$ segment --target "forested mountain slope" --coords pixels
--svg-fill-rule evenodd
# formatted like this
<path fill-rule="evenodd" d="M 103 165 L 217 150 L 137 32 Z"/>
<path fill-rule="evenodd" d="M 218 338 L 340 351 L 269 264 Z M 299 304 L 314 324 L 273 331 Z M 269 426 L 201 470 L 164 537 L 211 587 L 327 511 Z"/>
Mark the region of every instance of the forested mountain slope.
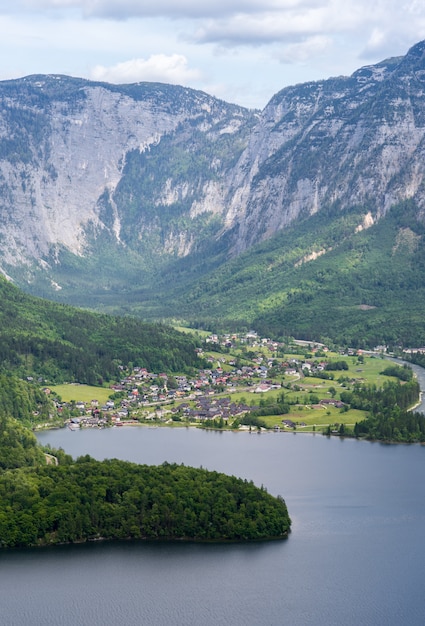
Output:
<path fill-rule="evenodd" d="M 356 211 L 334 211 L 327 215 L 320 213 L 260 244 L 221 267 L 220 271 L 191 284 L 191 294 L 185 301 L 181 300 L 176 308 L 195 325 L 233 328 L 254 327 L 264 335 L 282 337 L 291 335 L 307 339 L 329 338 L 339 344 L 361 347 L 372 347 L 379 344 L 418 346 L 425 344 L 423 313 L 425 306 L 425 248 L 424 244 L 425 224 L 417 216 L 417 207 L 410 201 L 393 208 L 377 223 L 365 228 L 358 227 L 368 223 L 368 213 L 359 207 Z"/>
<path fill-rule="evenodd" d="M 73 381 L 96 384 L 120 378 L 120 366 L 126 366 L 131 363 L 156 372 L 189 371 L 199 366 L 201 362 L 195 351 L 197 344 L 193 336 L 185 335 L 163 325 L 144 323 L 134 318 L 103 315 L 29 296 L 7 282 L 4 278 L 0 278 L 0 366 L 3 372 L 12 372 L 21 376 L 39 376 L 50 381 Z"/>

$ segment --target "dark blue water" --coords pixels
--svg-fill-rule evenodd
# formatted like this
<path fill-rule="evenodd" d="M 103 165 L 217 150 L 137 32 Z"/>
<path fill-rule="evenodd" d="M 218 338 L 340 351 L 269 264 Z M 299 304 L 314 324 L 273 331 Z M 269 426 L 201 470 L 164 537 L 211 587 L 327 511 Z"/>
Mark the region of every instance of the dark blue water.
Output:
<path fill-rule="evenodd" d="M 333 625 L 421 625 L 425 623 L 425 534 L 425 448 L 420 446 L 386 445 L 326 438 L 320 435 L 271 433 L 259 435 L 208 432 L 192 429 L 153 429 L 138 427 L 105 430 L 55 431 L 39 434 L 40 442 L 62 447 L 74 456 L 88 453 L 97 458 L 116 457 L 143 463 L 175 462 L 215 469 L 246 478 L 285 498 L 293 521 L 293 531 L 287 541 L 241 545 L 216 545 L 141 543 L 95 544 L 0 553 L 0 623 L 7 625 L 153 625 Z"/>

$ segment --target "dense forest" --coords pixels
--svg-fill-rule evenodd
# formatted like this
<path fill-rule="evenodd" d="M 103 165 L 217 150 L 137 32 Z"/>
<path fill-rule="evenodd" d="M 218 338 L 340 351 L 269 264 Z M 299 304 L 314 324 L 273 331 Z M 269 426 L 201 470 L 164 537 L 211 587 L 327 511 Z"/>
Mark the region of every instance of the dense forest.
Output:
<path fill-rule="evenodd" d="M 414 353 L 402 355 L 404 356 L 402 357 L 407 361 L 425 368 L 425 355 L 421 352 L 412 352 Z"/>
<path fill-rule="evenodd" d="M 46 464 L 46 459 L 38 443 L 36 438 L 30 430 L 12 418 L 1 415 L 0 418 L 0 476 L 4 474 L 3 470 L 8 470 L 23 467 L 34 467 Z"/>
<path fill-rule="evenodd" d="M 388 442 L 405 443 L 425 443 L 425 419 L 423 414 L 413 411 L 402 410 L 395 406 L 380 412 L 372 413 L 364 420 L 355 425 L 354 434 L 358 437 L 364 437 L 370 440 L 379 440 Z"/>
<path fill-rule="evenodd" d="M 425 419 L 424 414 L 408 410 L 408 408 L 418 401 L 420 389 L 417 381 L 412 379 L 402 384 L 398 382 L 387 382 L 379 389 L 375 385 L 355 384 L 353 391 L 341 392 L 341 400 L 352 408 L 369 411 L 366 419 L 355 424 L 353 433 L 346 429 L 343 424 L 339 434 L 346 435 L 354 434 L 357 437 L 364 437 L 371 440 L 379 440 L 399 442 L 425 442 Z"/>
<path fill-rule="evenodd" d="M 34 422 L 46 422 L 55 414 L 56 409 L 48 395 L 46 395 L 38 384 L 33 384 L 22 380 L 12 375 L 8 375 L 0 373 L 0 418 L 8 416 L 12 416 L 24 425 L 31 427 Z"/>
<path fill-rule="evenodd" d="M 177 261 L 172 271 L 178 275 L 178 286 L 171 283 L 171 272 L 164 272 L 164 286 L 159 281 L 158 286 L 168 297 L 157 299 L 155 312 L 164 318 L 176 316 L 176 308 L 181 318 L 200 328 L 213 326 L 217 331 L 255 328 L 261 335 L 275 338 L 292 337 L 310 340 L 332 341 L 337 345 L 364 348 L 384 344 L 392 346 L 412 346 L 425 344 L 425 329 L 423 323 L 423 309 L 425 302 L 423 275 L 425 266 L 424 223 L 417 217 L 419 212 L 413 201 L 406 201 L 391 209 L 386 216 L 366 229 L 360 227 L 369 211 L 365 205 L 344 210 L 336 204 L 292 225 L 237 257 L 226 262 L 206 276 L 196 276 L 197 267 L 187 268 L 184 260 Z M 140 313 L 146 307 L 141 302 Z"/>
<path fill-rule="evenodd" d="M 0 547 L 30 546 L 103 539 L 254 540 L 287 537 L 291 523 L 284 500 L 271 496 L 262 488 L 255 487 L 253 483 L 211 471 L 167 464 L 157 467 L 142 466 L 117 460 L 97 461 L 87 456 L 74 460 L 62 450 L 42 449 L 30 429 L 10 415 L 19 410 L 23 422 L 27 421 L 33 409 L 43 403 L 44 393 L 38 396 L 31 385 L 22 381 L 16 381 L 9 387 L 0 387 Z"/>
<path fill-rule="evenodd" d="M 287 537 L 291 523 L 284 500 L 280 496 L 276 498 L 249 482 L 219 473 L 177 465 L 143 466 L 116 460 L 96 461 L 87 456 L 61 465 L 42 465 L 0 472 L 0 547 L 30 546 L 104 539 L 220 540 L 257 540 Z"/>
<path fill-rule="evenodd" d="M 78 382 L 97 385 L 106 381 L 120 379 L 120 366 L 135 365 L 157 372 L 188 372 L 200 366 L 201 362 L 196 353 L 197 342 L 194 336 L 182 334 L 163 324 L 147 324 L 130 317 L 117 317 L 90 312 L 28 296 L 0 277 L 0 367 L 3 372 L 13 372 L 20 377 L 33 376 L 41 377 L 51 382 Z"/>
<path fill-rule="evenodd" d="M 304 262 L 290 270 L 283 283 L 286 296 L 279 304 L 270 296 L 271 306 L 263 307 L 253 325 L 264 333 L 284 332 L 309 339 L 330 337 L 337 345 L 345 345 L 357 348 L 365 348 L 385 344 L 393 348 L 425 344 L 425 332 L 423 324 L 423 309 L 425 301 L 423 274 L 425 266 L 424 223 L 415 216 L 416 210 L 413 203 L 405 202 L 391 210 L 386 217 L 366 230 L 362 230 L 351 236 L 342 226 L 349 216 L 337 215 L 331 229 L 339 230 L 340 236 L 338 240 L 324 242 L 322 249 L 328 251 L 313 262 Z M 322 230 L 323 217 L 316 226 Z"/>

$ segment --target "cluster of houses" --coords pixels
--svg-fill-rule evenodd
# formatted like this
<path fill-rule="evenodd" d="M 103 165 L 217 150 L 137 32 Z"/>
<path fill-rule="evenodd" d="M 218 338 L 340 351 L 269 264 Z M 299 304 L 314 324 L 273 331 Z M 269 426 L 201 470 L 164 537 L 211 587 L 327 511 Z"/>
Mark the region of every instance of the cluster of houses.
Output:
<path fill-rule="evenodd" d="M 184 416 L 191 421 L 204 421 L 208 419 L 222 419 L 227 422 L 231 418 L 236 418 L 257 407 L 249 406 L 244 403 L 239 403 L 233 402 L 228 398 L 215 398 L 203 396 L 197 398 L 194 408 L 187 403 L 180 404 L 179 409 L 173 409 L 173 411 L 183 411 Z"/>
<path fill-rule="evenodd" d="M 73 413 L 79 413 L 79 416 L 74 416 L 69 419 L 69 427 L 73 429 L 81 427 L 102 427 L 113 424 L 122 425 L 122 420 L 127 420 L 129 416 L 129 410 L 123 405 L 116 407 L 114 400 L 109 400 L 102 406 L 100 406 L 98 400 L 94 399 L 89 403 L 81 402 L 77 402 L 71 407 L 67 406 L 73 410 Z M 62 404 L 58 409 L 59 413 L 66 405 Z"/>
<path fill-rule="evenodd" d="M 103 406 L 96 400 L 87 403 L 77 402 L 71 406 L 65 403 L 57 405 L 59 413 L 66 407 L 72 410 L 73 416 L 70 420 L 70 427 L 75 428 L 82 426 L 96 427 L 114 424 L 118 426 L 131 421 L 132 412 L 144 408 L 155 407 L 154 416 L 164 420 L 172 418 L 177 413 L 182 413 L 185 418 L 196 421 L 215 418 L 226 420 L 241 415 L 252 408 L 243 403 L 232 402 L 227 398 L 219 398 L 216 394 L 225 390 L 243 386 L 257 393 L 262 393 L 281 385 L 276 385 L 270 380 L 266 379 L 273 360 L 260 357 L 254 360 L 253 365 L 236 367 L 236 362 L 231 359 L 210 357 L 211 369 L 200 369 L 196 377 L 180 376 L 169 376 L 164 373 L 149 372 L 146 368 L 136 367 L 116 384 L 111 385 L 111 392 L 116 394 L 116 400 L 108 400 Z M 185 400 L 191 401 L 191 404 L 185 403 Z"/>
<path fill-rule="evenodd" d="M 243 388 L 257 394 L 265 393 L 281 386 L 269 377 L 270 368 L 277 369 L 282 376 L 313 375 L 325 369 L 326 361 L 292 358 L 278 362 L 272 355 L 282 345 L 267 338 L 260 339 L 254 331 L 241 335 L 209 336 L 205 343 L 217 344 L 230 349 L 245 343 L 252 352 L 259 348 L 256 354 L 251 356 L 249 365 L 242 364 L 244 359 L 239 360 L 229 355 L 221 354 L 207 359 L 211 365 L 211 369 L 200 369 L 195 377 L 182 376 L 169 376 L 164 373 L 153 373 L 142 367 L 136 367 L 118 383 L 111 386 L 111 392 L 115 394 L 115 400 L 110 399 L 101 407 L 96 399 L 88 403 L 78 402 L 71 407 L 73 416 L 70 423 L 72 427 L 87 426 L 119 425 L 130 422 L 133 412 L 140 413 L 140 409 L 146 408 L 146 417 L 158 417 L 164 421 L 175 418 L 179 415 L 191 421 L 200 421 L 221 418 L 226 421 L 231 418 L 235 418 L 254 408 L 242 402 L 235 402 L 227 398 L 217 396 L 218 392 Z M 326 352 L 327 348 L 321 344 L 309 346 L 310 353 L 318 351 Z M 332 399 L 320 402 L 337 406 L 337 402 Z M 266 347 L 271 357 L 266 357 L 260 349 Z M 63 405 L 57 408 L 62 411 Z"/>
<path fill-rule="evenodd" d="M 261 363 L 250 366 L 242 366 L 237 369 L 235 362 L 231 360 L 209 358 L 211 365 L 217 364 L 210 369 L 201 369 L 196 377 L 178 376 L 168 376 L 164 374 L 149 373 L 145 368 L 135 368 L 132 373 L 110 388 L 116 392 L 123 392 L 127 393 L 126 403 L 142 406 L 153 403 L 176 400 L 192 396 L 196 397 L 207 394 L 213 395 L 217 392 L 241 386 L 253 386 L 258 378 L 268 390 L 273 387 L 272 381 L 266 381 L 272 362 L 268 359 L 265 364 Z M 223 368 L 225 364 L 229 365 L 233 369 Z M 295 368 L 289 368 L 288 372 L 295 372 Z"/>
<path fill-rule="evenodd" d="M 223 372 L 221 368 L 200 371 L 198 377 L 194 379 L 183 376 L 173 377 L 173 388 L 168 389 L 168 376 L 161 374 L 152 374 L 141 368 L 136 368 L 133 372 L 110 388 L 118 395 L 116 400 L 109 400 L 102 406 L 96 399 L 88 403 L 77 402 L 71 406 L 64 404 L 58 405 L 59 412 L 66 406 L 78 414 L 70 419 L 70 423 L 73 428 L 83 426 L 87 427 L 104 426 L 112 423 L 118 426 L 129 422 L 132 412 L 137 409 L 153 407 L 160 405 L 167 408 L 163 410 L 158 409 L 151 415 L 163 419 L 169 419 L 179 413 L 191 421 L 202 421 L 206 419 L 222 418 L 227 420 L 238 416 L 253 408 L 243 403 L 230 401 L 230 399 L 216 396 L 217 391 L 221 391 L 223 387 L 234 387 L 243 380 L 247 386 L 253 376 L 260 374 L 257 368 L 246 368 L 238 373 Z M 252 387 L 252 391 L 260 393 L 281 385 L 274 385 L 272 381 L 264 381 Z M 158 384 L 158 378 L 162 379 L 162 384 Z M 183 401 L 174 406 L 179 399 Z M 183 400 L 191 400 L 190 404 Z M 150 384 L 154 379 L 156 384 Z"/>

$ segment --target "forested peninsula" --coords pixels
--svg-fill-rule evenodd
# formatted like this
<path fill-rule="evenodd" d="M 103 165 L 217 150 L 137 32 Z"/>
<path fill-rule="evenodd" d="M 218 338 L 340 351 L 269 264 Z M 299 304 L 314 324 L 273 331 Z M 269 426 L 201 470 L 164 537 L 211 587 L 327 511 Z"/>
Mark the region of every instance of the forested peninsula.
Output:
<path fill-rule="evenodd" d="M 49 463 L 31 432 L 13 420 L 2 417 L 0 424 L 0 547 L 5 548 L 38 546 L 101 540 L 126 540 L 131 539 L 205 541 L 245 541 L 286 538 L 290 530 L 291 522 L 284 499 L 275 497 L 250 482 L 213 471 L 177 465 L 146 466 L 117 460 L 97 461 L 87 455 L 74 460 L 62 451 L 50 451 Z M 20 459 L 21 467 L 16 467 L 16 459 Z"/>

